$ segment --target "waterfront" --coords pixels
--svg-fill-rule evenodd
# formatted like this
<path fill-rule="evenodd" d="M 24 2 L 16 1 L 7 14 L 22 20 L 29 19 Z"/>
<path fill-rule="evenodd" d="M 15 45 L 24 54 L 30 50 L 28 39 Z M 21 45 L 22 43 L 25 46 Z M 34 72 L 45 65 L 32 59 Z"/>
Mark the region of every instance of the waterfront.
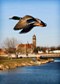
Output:
<path fill-rule="evenodd" d="M 60 62 L 52 62 L 50 63 L 45 64 L 38 66 L 33 66 L 19 67 L 15 69 L 13 69 L 6 71 L 0 71 L 0 84 L 60 84 L 60 79 L 59 81 L 60 75 Z"/>

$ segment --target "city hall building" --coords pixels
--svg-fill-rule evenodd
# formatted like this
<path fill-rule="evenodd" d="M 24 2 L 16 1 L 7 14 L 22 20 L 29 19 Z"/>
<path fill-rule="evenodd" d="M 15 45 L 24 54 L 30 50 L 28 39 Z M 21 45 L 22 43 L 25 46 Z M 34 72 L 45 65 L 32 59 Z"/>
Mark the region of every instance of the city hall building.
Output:
<path fill-rule="evenodd" d="M 33 53 L 33 51 L 36 47 L 36 35 L 33 35 L 32 39 L 32 43 L 22 44 L 24 43 L 19 44 L 16 46 L 16 50 L 21 54 L 26 54 L 30 53 L 28 54 Z"/>

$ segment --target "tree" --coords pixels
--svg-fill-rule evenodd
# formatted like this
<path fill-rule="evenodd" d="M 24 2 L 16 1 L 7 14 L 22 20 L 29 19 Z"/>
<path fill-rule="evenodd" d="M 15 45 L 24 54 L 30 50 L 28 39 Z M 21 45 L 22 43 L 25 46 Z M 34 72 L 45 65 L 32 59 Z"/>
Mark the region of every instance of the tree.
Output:
<path fill-rule="evenodd" d="M 40 52 L 40 47 L 39 46 L 35 48 L 34 49 L 33 51 L 36 55 L 38 52 L 39 50 Z"/>
<path fill-rule="evenodd" d="M 59 47 L 58 45 L 57 50 L 60 50 L 60 46 Z"/>
<path fill-rule="evenodd" d="M 16 54 L 16 50 L 17 40 L 14 38 L 8 38 L 4 41 L 3 45 L 5 45 L 3 47 L 8 54 L 12 54 L 12 53 Z"/>
<path fill-rule="evenodd" d="M 53 45 L 50 49 L 51 51 L 56 50 L 56 49 Z"/>
<path fill-rule="evenodd" d="M 45 54 L 47 47 L 38 47 L 38 51 L 43 51 Z"/>
<path fill-rule="evenodd" d="M 36 48 L 35 47 L 33 51 L 36 55 L 38 53 L 38 49 Z"/>

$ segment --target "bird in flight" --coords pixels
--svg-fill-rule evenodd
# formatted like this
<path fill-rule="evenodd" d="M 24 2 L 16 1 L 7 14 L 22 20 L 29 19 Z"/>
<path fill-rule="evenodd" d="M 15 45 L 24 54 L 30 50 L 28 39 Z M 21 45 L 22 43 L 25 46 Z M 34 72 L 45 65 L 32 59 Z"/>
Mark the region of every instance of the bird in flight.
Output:
<path fill-rule="evenodd" d="M 46 23 L 45 23 L 39 19 L 38 18 L 34 18 L 34 17 L 29 15 L 25 15 L 24 17 L 13 16 L 13 17 L 9 19 L 18 20 L 19 20 L 17 24 L 15 25 L 14 30 L 22 30 L 18 33 L 26 33 L 30 31 L 33 27 L 37 26 L 46 27 Z"/>

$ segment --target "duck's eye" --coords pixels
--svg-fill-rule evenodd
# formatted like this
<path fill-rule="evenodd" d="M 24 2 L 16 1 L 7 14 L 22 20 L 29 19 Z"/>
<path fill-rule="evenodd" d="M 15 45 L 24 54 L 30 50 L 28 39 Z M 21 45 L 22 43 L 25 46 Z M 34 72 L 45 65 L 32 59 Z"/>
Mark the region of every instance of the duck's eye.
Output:
<path fill-rule="evenodd" d="M 33 23 L 36 22 L 32 19 L 28 19 L 27 22 L 29 23 Z"/>

